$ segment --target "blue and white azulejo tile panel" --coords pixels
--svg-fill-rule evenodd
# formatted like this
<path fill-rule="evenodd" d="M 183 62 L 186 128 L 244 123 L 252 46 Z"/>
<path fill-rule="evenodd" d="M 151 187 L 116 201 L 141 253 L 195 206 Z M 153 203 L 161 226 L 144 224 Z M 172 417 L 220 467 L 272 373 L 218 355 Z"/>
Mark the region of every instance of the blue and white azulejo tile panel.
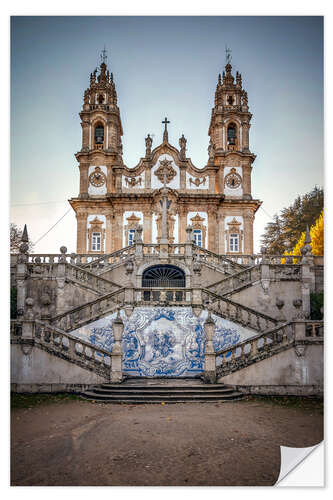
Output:
<path fill-rule="evenodd" d="M 191 307 L 136 307 L 129 319 L 122 310 L 121 317 L 124 323 L 124 329 L 122 345 L 123 349 L 123 372 L 133 376 L 158 377 L 184 377 L 195 376 L 203 372 L 204 356 L 204 343 L 205 335 L 203 326 L 208 314 L 204 309 L 198 318 L 193 313 Z M 115 313 L 90 324 L 73 331 L 71 334 L 112 352 L 114 341 L 112 325 L 116 315 Z M 233 345 L 256 334 L 253 330 L 248 329 L 212 314 L 216 327 L 213 342 L 215 350 Z"/>

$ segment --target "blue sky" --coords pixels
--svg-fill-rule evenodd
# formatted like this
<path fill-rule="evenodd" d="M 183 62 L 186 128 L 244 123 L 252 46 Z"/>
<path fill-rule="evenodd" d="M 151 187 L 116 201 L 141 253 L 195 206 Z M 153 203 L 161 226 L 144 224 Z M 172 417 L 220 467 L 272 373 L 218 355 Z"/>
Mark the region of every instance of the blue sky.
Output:
<path fill-rule="evenodd" d="M 123 126 L 124 162 L 130 167 L 135 166 L 144 152 L 144 137 L 149 133 L 154 135 L 153 147 L 161 143 L 163 128 L 161 121 L 166 115 L 170 121 L 168 140 L 178 148 L 178 139 L 183 132 L 187 140 L 187 154 L 196 166 L 201 167 L 207 163 L 208 128 L 218 74 L 225 64 L 225 44 L 232 48 L 233 72 L 240 71 L 248 94 L 250 110 L 253 114 L 249 148 L 258 156 L 253 167 L 252 184 L 253 196 L 263 201 L 263 208 L 257 212 L 255 227 L 255 250 L 260 248 L 260 237 L 270 216 L 292 203 L 296 196 L 309 191 L 316 185 L 323 185 L 323 17 L 55 17 L 41 17 L 12 17 L 11 29 L 11 220 L 21 226 L 26 222 L 33 242 L 43 235 L 69 208 L 68 199 L 79 194 L 79 172 L 74 155 L 81 147 L 81 129 L 79 116 L 84 90 L 89 86 L 89 74 L 98 65 L 99 54 L 105 43 L 108 53 L 108 65 L 114 74 Z M 65 244 L 70 252 L 76 249 L 76 221 L 73 213 L 69 213 L 35 248 L 36 252 L 58 252 L 59 247 Z"/>

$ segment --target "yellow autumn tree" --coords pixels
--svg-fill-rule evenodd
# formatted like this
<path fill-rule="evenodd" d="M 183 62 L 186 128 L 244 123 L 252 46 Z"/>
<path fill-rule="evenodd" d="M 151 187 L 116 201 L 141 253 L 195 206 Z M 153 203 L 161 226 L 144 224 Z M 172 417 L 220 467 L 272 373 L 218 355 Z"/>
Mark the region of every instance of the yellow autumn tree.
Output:
<path fill-rule="evenodd" d="M 313 255 L 324 255 L 324 213 L 323 209 L 320 215 L 313 226 L 311 226 L 310 231 L 312 250 Z M 301 235 L 294 248 L 290 251 L 285 251 L 283 255 L 288 255 L 301 256 L 301 249 L 304 245 L 305 238 L 306 232 L 304 231 Z"/>

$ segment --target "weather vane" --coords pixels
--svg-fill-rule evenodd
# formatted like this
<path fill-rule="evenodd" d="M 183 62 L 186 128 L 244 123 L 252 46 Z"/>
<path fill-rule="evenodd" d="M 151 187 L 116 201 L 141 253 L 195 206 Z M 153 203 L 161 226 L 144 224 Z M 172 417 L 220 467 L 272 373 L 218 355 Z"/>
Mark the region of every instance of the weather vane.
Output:
<path fill-rule="evenodd" d="M 103 63 L 106 64 L 107 60 L 107 52 L 104 44 L 104 47 L 100 54 L 101 64 Z"/>
<path fill-rule="evenodd" d="M 231 49 L 227 47 L 227 44 L 225 49 L 226 57 L 226 64 L 231 64 L 231 60 L 232 58 L 231 53 Z"/>

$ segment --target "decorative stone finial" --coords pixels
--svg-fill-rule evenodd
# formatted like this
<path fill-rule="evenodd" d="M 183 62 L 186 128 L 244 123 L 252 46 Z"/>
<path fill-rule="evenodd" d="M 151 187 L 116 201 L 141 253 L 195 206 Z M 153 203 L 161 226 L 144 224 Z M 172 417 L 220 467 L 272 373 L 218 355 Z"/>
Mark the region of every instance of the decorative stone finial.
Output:
<path fill-rule="evenodd" d="M 27 226 L 25 223 L 23 232 L 22 234 L 21 241 L 24 242 L 28 243 L 29 240 L 28 235 Z"/>

